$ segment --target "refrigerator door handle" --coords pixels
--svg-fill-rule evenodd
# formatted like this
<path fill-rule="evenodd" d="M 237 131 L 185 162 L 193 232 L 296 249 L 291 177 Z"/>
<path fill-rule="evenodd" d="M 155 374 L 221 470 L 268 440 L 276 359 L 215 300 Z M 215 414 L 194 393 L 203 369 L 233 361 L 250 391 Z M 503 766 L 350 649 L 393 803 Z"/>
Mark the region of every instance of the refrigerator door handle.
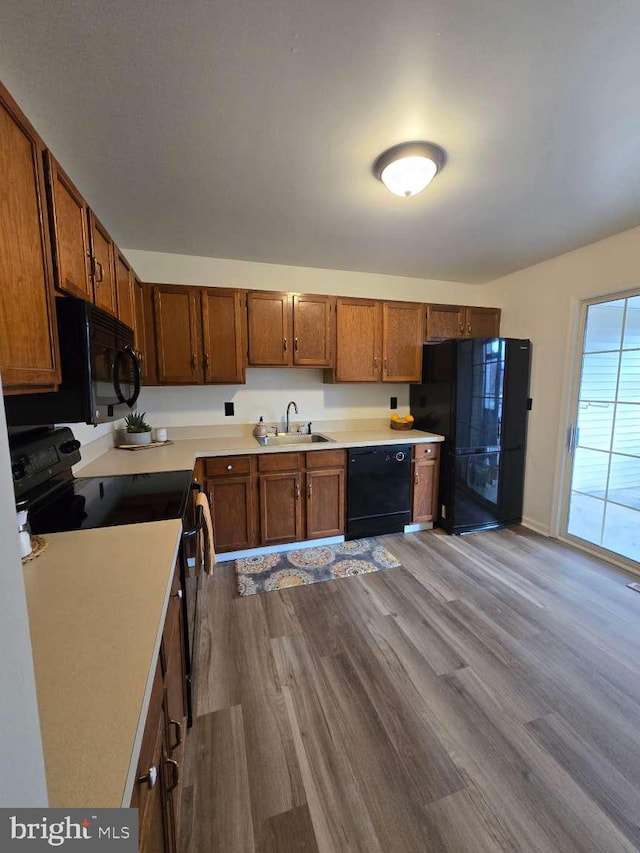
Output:
<path fill-rule="evenodd" d="M 577 429 L 575 425 L 571 424 L 568 429 L 567 434 L 567 450 L 568 454 L 572 455 L 575 449 L 577 441 Z"/>

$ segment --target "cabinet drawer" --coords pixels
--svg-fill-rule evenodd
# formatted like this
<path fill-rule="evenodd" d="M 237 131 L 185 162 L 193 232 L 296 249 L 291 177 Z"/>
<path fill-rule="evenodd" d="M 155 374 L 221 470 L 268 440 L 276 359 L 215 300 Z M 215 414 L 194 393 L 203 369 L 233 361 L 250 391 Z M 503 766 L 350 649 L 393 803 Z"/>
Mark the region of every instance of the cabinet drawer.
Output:
<path fill-rule="evenodd" d="M 207 477 L 242 475 L 248 475 L 251 471 L 251 456 L 232 456 L 228 457 L 207 458 L 205 461 L 205 472 Z"/>
<path fill-rule="evenodd" d="M 345 450 L 326 450 L 310 452 L 306 452 L 306 469 L 331 468 L 345 467 Z"/>
<path fill-rule="evenodd" d="M 276 453 L 274 454 L 266 454 L 258 456 L 258 470 L 261 472 L 271 472 L 294 471 L 302 468 L 302 453 Z"/>
<path fill-rule="evenodd" d="M 433 442 L 431 443 L 427 443 L 414 445 L 414 459 L 421 459 L 428 458 L 435 459 L 439 458 L 440 452 L 440 443 Z"/>

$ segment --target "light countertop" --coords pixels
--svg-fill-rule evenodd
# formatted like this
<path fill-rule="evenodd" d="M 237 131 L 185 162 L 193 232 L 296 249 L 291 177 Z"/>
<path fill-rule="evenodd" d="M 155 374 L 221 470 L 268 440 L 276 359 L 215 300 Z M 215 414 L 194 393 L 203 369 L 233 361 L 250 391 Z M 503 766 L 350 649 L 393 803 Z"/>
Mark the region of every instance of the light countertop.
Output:
<path fill-rule="evenodd" d="M 40 556 L 25 565 L 24 571 L 50 807 L 117 807 L 129 805 L 181 532 L 181 520 L 174 520 L 46 535 L 48 547 Z"/>
<path fill-rule="evenodd" d="M 253 435 L 217 436 L 204 436 L 196 438 L 179 438 L 171 445 L 135 451 L 130 451 L 113 448 L 78 471 L 79 476 L 107 476 L 158 472 L 172 470 L 191 470 L 197 458 L 210 456 L 315 451 L 344 448 L 372 446 L 384 444 L 413 444 L 443 441 L 442 436 L 417 430 L 398 431 L 385 426 L 372 428 L 333 431 L 325 429 L 319 430 L 332 442 L 271 447 L 259 445 Z"/>

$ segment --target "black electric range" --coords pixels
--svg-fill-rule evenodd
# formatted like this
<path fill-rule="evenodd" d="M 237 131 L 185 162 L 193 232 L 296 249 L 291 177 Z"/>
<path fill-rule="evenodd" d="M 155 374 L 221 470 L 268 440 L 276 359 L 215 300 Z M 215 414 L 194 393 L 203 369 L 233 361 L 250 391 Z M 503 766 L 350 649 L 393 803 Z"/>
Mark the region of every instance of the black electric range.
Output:
<path fill-rule="evenodd" d="M 192 480 L 192 471 L 175 471 L 102 477 L 73 477 L 70 468 L 80 460 L 79 445 L 68 427 L 21 434 L 11 439 L 11 458 L 16 500 L 26 502 L 32 532 L 40 534 L 184 518 L 188 504 Z"/>

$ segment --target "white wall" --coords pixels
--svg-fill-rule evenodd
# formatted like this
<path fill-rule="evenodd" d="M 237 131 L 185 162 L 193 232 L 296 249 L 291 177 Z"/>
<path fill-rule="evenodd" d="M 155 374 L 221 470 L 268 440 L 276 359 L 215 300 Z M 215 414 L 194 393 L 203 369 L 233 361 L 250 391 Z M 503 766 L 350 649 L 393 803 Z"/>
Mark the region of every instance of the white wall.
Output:
<path fill-rule="evenodd" d="M 219 424 L 227 425 L 253 423 L 262 415 L 268 425 L 282 422 L 288 402 L 293 399 L 298 405 L 299 415 L 292 414 L 292 423 L 349 419 L 379 418 L 389 416 L 390 396 L 397 396 L 400 415 L 409 412 L 409 386 L 390 384 L 361 385 L 357 384 L 347 386 L 323 384 L 321 370 L 284 368 L 278 369 L 248 368 L 246 386 L 201 386 L 143 388 L 138 405 L 139 411 L 146 411 L 148 420 L 153 427 Z M 235 417 L 224 417 L 224 401 L 234 403 Z"/>
<path fill-rule="evenodd" d="M 0 572 L 2 592 L 0 596 L 0 735 L 0 807 L 42 807 L 47 805 L 47 797 L 26 600 L 19 546 L 4 406 L 0 404 L 0 542 L 2 546 L 0 558 Z"/>
<path fill-rule="evenodd" d="M 217 286 L 330 294 L 369 298 L 411 300 L 427 302 L 440 302 L 454 304 L 491 305 L 485 298 L 485 288 L 481 285 L 358 272 L 300 267 L 125 249 L 125 254 L 143 281 L 204 286 Z"/>
<path fill-rule="evenodd" d="M 143 391 L 137 408 L 146 410 L 154 426 L 252 423 L 262 414 L 267 422 L 276 422 L 283 416 L 288 400 L 293 399 L 299 404 L 299 421 L 385 417 L 389 414 L 389 396 L 397 396 L 400 414 L 408 412 L 408 385 L 323 385 L 321 371 L 293 369 L 247 369 L 247 386 L 147 388 Z M 126 250 L 127 256 L 143 281 L 318 293 L 361 297 L 487 305 L 482 286 L 375 274 L 309 268 L 131 250 Z M 232 418 L 224 416 L 224 401 L 234 401 L 236 415 Z"/>
<path fill-rule="evenodd" d="M 640 228 L 636 228 L 496 280 L 483 288 L 486 300 L 503 308 L 501 333 L 506 336 L 531 338 L 533 344 L 532 395 L 534 402 L 530 417 L 525 485 L 525 517 L 542 531 L 556 534 L 557 496 L 560 488 L 565 428 L 568 410 L 567 402 L 574 347 L 578 331 L 580 300 L 615 293 L 640 287 Z"/>

